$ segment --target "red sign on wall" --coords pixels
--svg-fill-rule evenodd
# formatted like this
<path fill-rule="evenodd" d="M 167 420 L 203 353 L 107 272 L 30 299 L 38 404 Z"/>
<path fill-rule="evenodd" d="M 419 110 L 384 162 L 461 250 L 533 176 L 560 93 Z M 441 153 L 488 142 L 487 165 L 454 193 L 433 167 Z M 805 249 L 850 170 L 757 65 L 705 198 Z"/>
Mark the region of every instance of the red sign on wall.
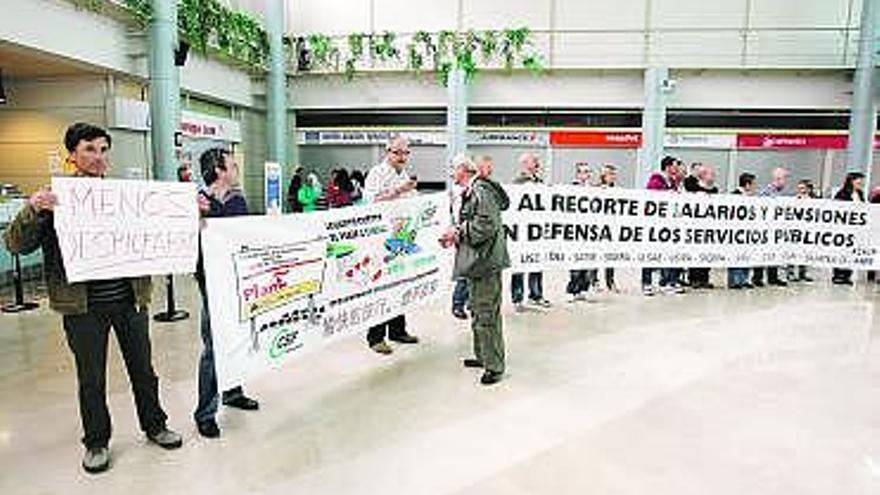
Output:
<path fill-rule="evenodd" d="M 848 140 L 846 135 L 806 135 L 784 134 L 739 134 L 737 137 L 737 148 L 751 149 L 846 149 Z"/>
<path fill-rule="evenodd" d="M 639 148 L 642 143 L 642 137 L 640 132 L 624 132 L 614 131 L 610 132 L 596 131 L 554 131 L 550 132 L 550 146 L 573 147 L 614 148 Z"/>

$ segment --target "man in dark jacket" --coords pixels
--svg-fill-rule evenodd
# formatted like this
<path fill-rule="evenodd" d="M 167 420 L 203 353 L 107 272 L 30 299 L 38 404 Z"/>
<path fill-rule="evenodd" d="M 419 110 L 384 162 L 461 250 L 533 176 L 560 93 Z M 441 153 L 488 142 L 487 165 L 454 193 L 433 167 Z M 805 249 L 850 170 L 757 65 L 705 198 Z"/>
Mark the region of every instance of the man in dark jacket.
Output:
<path fill-rule="evenodd" d="M 208 189 L 200 194 L 199 204 L 204 217 L 228 217 L 246 215 L 248 211 L 246 202 L 240 191 L 234 187 L 237 183 L 237 164 L 229 151 L 221 148 L 213 148 L 205 152 L 200 158 L 202 176 Z M 203 349 L 199 364 L 198 386 L 199 394 L 198 403 L 194 416 L 199 433 L 206 438 L 219 438 L 220 431 L 215 419 L 219 400 L 207 290 L 201 251 L 196 275 L 202 299 L 201 334 Z M 223 392 L 222 401 L 224 405 L 245 410 L 255 410 L 259 408 L 258 402 L 245 396 L 240 385 Z"/>
<path fill-rule="evenodd" d="M 453 175 L 455 183 L 463 187 L 461 207 L 456 224 L 440 241 L 446 248 L 455 244 L 457 248 L 453 276 L 467 278 L 470 289 L 471 299 L 474 358 L 464 359 L 463 366 L 485 369 L 480 381 L 484 386 L 499 382 L 505 370 L 505 356 L 500 309 L 502 296 L 501 271 L 510 265 L 501 213 L 509 207 L 509 198 L 500 185 L 487 177 L 481 177 L 474 162 L 464 155 L 459 155 L 453 161 Z M 484 156 L 481 161 L 492 160 Z"/>
<path fill-rule="evenodd" d="M 158 379 L 152 366 L 147 307 L 152 296 L 150 278 L 100 280 L 73 284 L 67 282 L 52 211 L 57 203 L 57 197 L 46 188 L 32 196 L 7 229 L 5 240 L 9 251 L 15 254 L 26 254 L 42 248 L 46 281 L 51 308 L 61 313 L 67 341 L 76 362 L 80 414 L 84 432 L 83 443 L 86 449 L 82 464 L 87 473 L 105 472 L 110 466 L 110 453 L 108 447 L 111 434 L 111 420 L 106 401 L 106 366 L 109 329 L 113 327 L 129 375 L 140 425 L 149 440 L 166 449 L 180 448 L 182 437 L 165 426 L 167 417 L 160 404 L 158 392 Z M 75 123 L 68 128 L 64 140 L 77 177 L 103 178 L 109 167 L 108 158 L 111 142 L 109 134 L 102 128 L 84 123 Z"/>

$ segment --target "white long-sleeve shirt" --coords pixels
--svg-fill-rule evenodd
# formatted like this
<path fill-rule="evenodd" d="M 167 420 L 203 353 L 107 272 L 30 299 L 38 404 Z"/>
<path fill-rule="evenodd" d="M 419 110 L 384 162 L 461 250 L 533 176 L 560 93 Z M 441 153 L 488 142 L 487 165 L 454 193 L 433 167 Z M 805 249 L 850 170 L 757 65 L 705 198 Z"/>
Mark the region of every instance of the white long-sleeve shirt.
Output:
<path fill-rule="evenodd" d="M 372 168 L 366 177 L 363 195 L 365 202 L 370 203 L 375 201 L 376 196 L 382 193 L 394 190 L 406 184 L 410 179 L 405 169 L 398 172 L 384 160 Z M 417 193 L 413 190 L 398 196 L 400 198 L 411 197 Z"/>

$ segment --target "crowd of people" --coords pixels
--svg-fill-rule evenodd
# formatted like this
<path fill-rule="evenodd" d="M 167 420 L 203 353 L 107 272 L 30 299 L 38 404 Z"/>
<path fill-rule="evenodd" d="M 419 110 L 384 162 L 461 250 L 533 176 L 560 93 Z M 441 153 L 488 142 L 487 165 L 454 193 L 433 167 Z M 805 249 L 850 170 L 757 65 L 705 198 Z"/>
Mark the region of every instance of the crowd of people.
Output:
<path fill-rule="evenodd" d="M 76 365 L 79 405 L 85 451 L 82 464 L 86 472 L 97 473 L 110 468 L 111 417 L 106 403 L 107 348 L 110 328 L 115 332 L 130 380 L 140 426 L 149 441 L 169 450 L 181 447 L 184 438 L 166 426 L 167 417 L 160 403 L 158 381 L 152 365 L 148 312 L 152 291 L 150 277 L 68 283 L 52 216 L 58 198 L 46 187 L 35 193 L 7 228 L 5 242 L 10 252 L 26 254 L 42 248 L 50 306 L 62 315 L 62 325 Z M 495 175 L 491 156 L 472 158 L 459 154 L 451 164 L 450 174 L 454 185 L 450 227 L 439 240 L 444 248 L 455 249 L 453 311 L 455 318 L 471 319 L 474 355 L 463 360 L 464 367 L 483 370 L 479 382 L 487 386 L 500 382 L 505 372 L 505 353 L 501 315 L 503 270 L 511 265 L 501 215 L 511 202 Z M 407 139 L 397 136 L 388 141 L 382 161 L 365 174 L 337 167 L 324 187 L 315 174 L 297 170 L 289 183 L 288 210 L 297 213 L 405 198 L 415 195 L 417 182 L 407 169 L 410 151 Z M 241 387 L 219 392 L 215 367 L 207 287 L 200 253 L 196 276 L 202 301 L 201 322 L 202 349 L 198 369 L 198 396 L 193 418 L 200 436 L 217 438 L 222 434 L 215 418 L 220 404 L 249 411 L 259 409 L 259 402 L 245 395 Z M 248 215 L 248 205 L 238 186 L 238 166 L 231 152 L 219 148 L 206 151 L 199 159 L 202 186 L 196 199 L 203 218 Z M 76 177 L 103 178 L 109 166 L 110 134 L 102 128 L 78 122 L 69 127 L 63 139 Z M 647 181 L 646 189 L 708 195 L 719 193 L 713 168 L 709 164 L 692 163 L 687 174 L 683 161 L 667 155 Z M 685 270 L 644 268 L 641 273 L 642 291 L 647 297 L 658 293 L 713 288 L 710 268 L 696 267 Z M 806 266 L 792 267 L 727 268 L 727 285 L 732 290 L 750 289 L 770 285 L 812 281 Z M 385 356 L 393 353 L 393 344 L 416 345 L 420 339 L 409 331 L 406 315 L 399 314 L 368 329 L 366 340 L 370 349 Z M 511 298 L 517 311 L 526 310 L 525 302 L 540 309 L 552 306 L 544 294 L 542 272 L 511 274 Z M 790 171 L 777 167 L 770 182 L 760 189 L 754 173 L 741 173 L 733 194 L 774 197 L 784 195 Z M 617 188 L 617 168 L 608 164 L 595 170 L 587 163 L 575 163 L 573 184 L 583 187 Z M 585 300 L 600 288 L 598 269 L 576 269 L 570 271 L 567 292 L 573 301 Z M 834 198 L 841 201 L 865 202 L 864 177 L 860 172 L 850 172 Z M 528 152 L 519 158 L 520 171 L 513 183 L 541 183 L 544 177 L 538 156 Z M 815 187 L 808 179 L 797 182 L 795 196 L 805 200 L 816 197 Z M 833 284 L 852 285 L 852 271 L 835 268 L 832 279 Z M 614 269 L 603 269 L 605 290 L 618 292 Z M 191 181 L 191 170 L 180 168 L 179 179 Z M 880 202 L 880 194 L 872 194 L 871 202 Z M 654 276 L 659 271 L 658 286 Z"/>

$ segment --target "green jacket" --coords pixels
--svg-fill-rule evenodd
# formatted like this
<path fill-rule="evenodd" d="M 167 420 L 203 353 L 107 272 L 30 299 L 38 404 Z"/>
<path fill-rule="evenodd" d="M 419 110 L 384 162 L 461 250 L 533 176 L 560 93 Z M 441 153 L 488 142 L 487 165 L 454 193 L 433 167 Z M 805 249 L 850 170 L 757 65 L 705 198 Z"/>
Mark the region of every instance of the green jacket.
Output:
<path fill-rule="evenodd" d="M 38 212 L 35 208 L 28 204 L 16 216 L 6 229 L 5 242 L 9 251 L 14 254 L 28 254 L 42 248 L 44 260 L 44 271 L 51 309 L 65 315 L 87 314 L 88 307 L 87 282 L 70 284 L 67 282 L 58 240 L 54 227 L 54 215 L 49 211 Z M 131 280 L 136 304 L 139 308 L 146 308 L 150 303 L 152 292 L 151 277 L 142 277 Z"/>
<path fill-rule="evenodd" d="M 300 188 L 297 195 L 299 203 L 303 205 L 303 212 L 311 212 L 316 210 L 316 203 L 320 195 L 320 190 L 313 186 L 304 183 Z"/>
<path fill-rule="evenodd" d="M 488 179 L 477 179 L 470 190 L 463 193 L 458 227 L 460 232 L 454 267 L 454 278 L 481 278 L 500 271 L 510 266 L 510 258 L 507 250 L 506 235 L 500 214 L 510 206 L 510 199 L 499 183 Z"/>

